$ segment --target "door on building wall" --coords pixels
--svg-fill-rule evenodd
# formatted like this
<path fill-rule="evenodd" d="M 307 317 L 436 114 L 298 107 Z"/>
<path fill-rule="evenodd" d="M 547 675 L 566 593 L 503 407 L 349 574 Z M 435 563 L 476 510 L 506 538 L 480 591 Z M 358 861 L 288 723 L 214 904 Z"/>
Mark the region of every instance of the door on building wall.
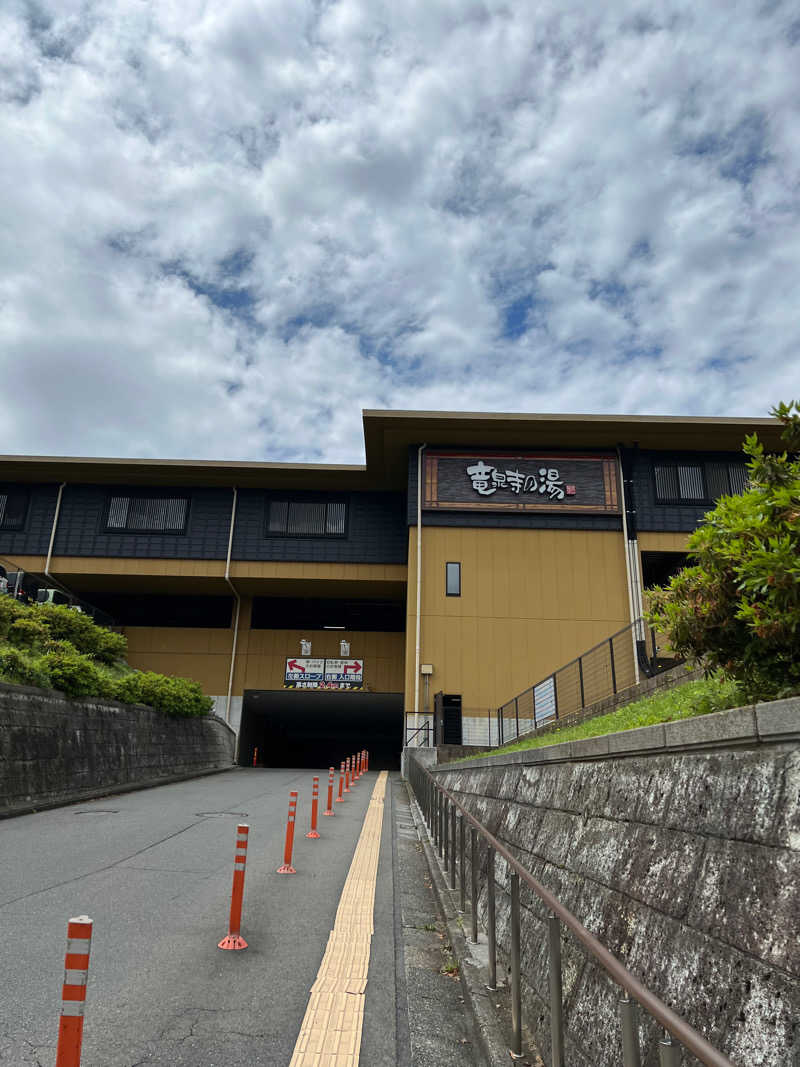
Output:
<path fill-rule="evenodd" d="M 462 718 L 461 695 L 445 694 L 441 692 L 434 695 L 434 732 L 435 744 L 462 745 Z"/>

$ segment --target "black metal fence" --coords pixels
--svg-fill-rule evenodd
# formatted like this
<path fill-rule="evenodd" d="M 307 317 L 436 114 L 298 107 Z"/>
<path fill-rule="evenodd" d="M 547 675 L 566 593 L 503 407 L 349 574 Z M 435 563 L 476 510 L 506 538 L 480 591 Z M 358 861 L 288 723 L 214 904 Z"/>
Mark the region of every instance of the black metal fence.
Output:
<path fill-rule="evenodd" d="M 479 822 L 458 801 L 411 753 L 408 763 L 408 779 L 426 823 L 432 847 L 442 861 L 444 876 L 454 893 L 458 888 L 465 932 L 469 913 L 471 941 L 478 944 L 479 900 L 485 916 L 490 991 L 497 986 L 498 946 L 510 972 L 512 1019 L 512 1057 L 520 1058 L 522 1051 L 522 951 L 541 955 L 535 942 L 522 927 L 520 883 L 532 891 L 547 910 L 546 954 L 549 992 L 549 1020 L 544 1029 L 550 1035 L 550 1067 L 564 1067 L 566 1029 L 561 946 L 567 930 L 618 987 L 619 1042 L 623 1067 L 641 1067 L 640 1035 L 636 1017 L 636 1002 L 666 1033 L 658 1045 L 660 1067 L 681 1067 L 683 1048 L 707 1067 L 733 1067 L 732 1062 L 638 980 L 608 949 Z M 506 896 L 502 910 L 496 906 L 497 893 Z M 601 997 L 597 999 L 597 1011 L 605 1010 Z M 608 1062 L 620 1062 L 611 1049 Z"/>
<path fill-rule="evenodd" d="M 659 657 L 655 631 L 647 626 L 643 619 L 638 619 L 546 677 L 497 709 L 496 740 L 490 740 L 490 744 L 501 745 L 556 721 L 579 720 L 585 709 L 638 683 L 642 678 L 650 677 L 681 662 L 674 658 Z"/>

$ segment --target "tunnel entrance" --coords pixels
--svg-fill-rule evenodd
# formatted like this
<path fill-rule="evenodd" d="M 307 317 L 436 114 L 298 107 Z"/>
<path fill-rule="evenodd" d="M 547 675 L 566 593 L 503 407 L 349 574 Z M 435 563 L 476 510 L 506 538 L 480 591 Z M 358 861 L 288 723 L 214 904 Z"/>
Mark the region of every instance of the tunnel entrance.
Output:
<path fill-rule="evenodd" d="M 324 769 L 333 764 L 338 769 L 340 762 L 365 747 L 370 753 L 370 770 L 399 770 L 403 728 L 403 695 L 353 692 L 280 690 L 274 691 L 253 690 L 244 692 L 239 745 L 239 764 L 245 766 L 252 765 L 254 750 L 258 748 L 258 765 L 272 767 L 304 767 Z"/>

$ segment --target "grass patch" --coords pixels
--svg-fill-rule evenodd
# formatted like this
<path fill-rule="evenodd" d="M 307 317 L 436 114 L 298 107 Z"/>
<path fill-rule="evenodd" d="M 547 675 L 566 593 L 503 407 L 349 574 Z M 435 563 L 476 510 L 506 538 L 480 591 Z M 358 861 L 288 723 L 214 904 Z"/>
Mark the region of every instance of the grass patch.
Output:
<path fill-rule="evenodd" d="M 747 702 L 741 690 L 734 682 L 711 677 L 706 679 L 686 683 L 673 689 L 647 697 L 604 715 L 542 735 L 529 737 L 515 743 L 481 753 L 467 759 L 542 747 L 667 722 L 690 718 L 743 705 Z"/>

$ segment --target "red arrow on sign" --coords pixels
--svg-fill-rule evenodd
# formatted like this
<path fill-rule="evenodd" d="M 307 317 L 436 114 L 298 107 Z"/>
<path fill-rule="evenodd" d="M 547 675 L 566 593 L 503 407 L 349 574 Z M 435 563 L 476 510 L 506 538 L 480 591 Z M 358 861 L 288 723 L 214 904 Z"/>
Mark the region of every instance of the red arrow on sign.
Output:
<path fill-rule="evenodd" d="M 288 661 L 288 669 L 298 671 L 305 674 L 306 668 L 296 660 L 293 659 Z"/>
<path fill-rule="evenodd" d="M 344 670 L 345 675 L 349 671 L 356 673 L 361 672 L 362 666 L 357 660 L 353 664 L 345 665 Z"/>

